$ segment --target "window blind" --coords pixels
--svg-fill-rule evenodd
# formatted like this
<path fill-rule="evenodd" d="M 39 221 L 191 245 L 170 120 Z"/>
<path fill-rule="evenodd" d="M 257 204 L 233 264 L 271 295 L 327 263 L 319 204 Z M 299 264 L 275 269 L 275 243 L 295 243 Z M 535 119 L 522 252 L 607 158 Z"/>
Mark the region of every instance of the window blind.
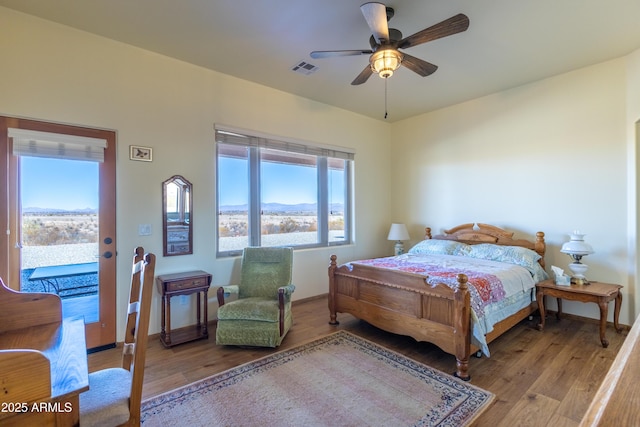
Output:
<path fill-rule="evenodd" d="M 107 146 L 107 141 L 104 139 L 46 132 L 23 129 L 8 128 L 8 136 L 13 139 L 13 154 L 19 156 L 28 156 L 104 162 L 104 151 Z"/>
<path fill-rule="evenodd" d="M 246 147 L 256 147 L 276 150 L 288 152 L 349 160 L 354 160 L 355 153 L 347 149 L 334 147 L 329 147 L 304 143 L 274 139 L 269 137 L 252 135 L 248 134 L 243 131 L 236 131 L 219 127 L 215 127 L 215 137 L 217 142 L 227 144 Z"/>

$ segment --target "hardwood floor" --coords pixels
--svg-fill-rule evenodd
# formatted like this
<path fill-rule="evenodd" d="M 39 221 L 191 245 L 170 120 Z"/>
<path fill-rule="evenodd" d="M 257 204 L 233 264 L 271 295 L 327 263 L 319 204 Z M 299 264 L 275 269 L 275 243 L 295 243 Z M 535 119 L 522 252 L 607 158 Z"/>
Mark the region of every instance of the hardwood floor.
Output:
<path fill-rule="evenodd" d="M 577 426 L 590 403 L 628 333 L 628 327 L 619 335 L 609 325 L 606 336 L 611 343 L 606 350 L 600 345 L 597 321 L 587 321 L 566 316 L 559 322 L 553 316 L 549 316 L 543 333 L 534 328 L 539 319 L 521 322 L 490 345 L 491 357 L 473 358 L 470 363 L 471 383 L 497 394 L 494 403 L 480 418 L 475 426 Z M 188 343 L 165 349 L 156 334 L 149 339 L 143 394 L 145 399 L 277 351 L 292 347 L 341 329 L 347 330 L 444 372 L 454 372 L 455 358 L 431 344 L 415 342 L 412 338 L 387 333 L 345 314 L 338 314 L 340 325 L 335 327 L 328 324 L 329 315 L 325 297 L 293 303 L 294 325 L 278 349 L 247 349 L 215 345 L 215 324 L 211 324 L 209 339 Z M 89 355 L 89 371 L 116 366 L 120 363 L 121 349 L 117 348 Z"/>

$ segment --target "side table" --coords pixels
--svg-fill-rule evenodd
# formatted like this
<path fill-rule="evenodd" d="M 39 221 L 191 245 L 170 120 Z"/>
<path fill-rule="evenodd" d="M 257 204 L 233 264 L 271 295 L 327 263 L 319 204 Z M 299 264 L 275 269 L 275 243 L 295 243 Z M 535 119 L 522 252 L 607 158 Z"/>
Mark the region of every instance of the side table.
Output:
<path fill-rule="evenodd" d="M 598 304 L 600 311 L 600 340 L 604 348 L 608 347 L 609 343 L 605 336 L 608 312 L 608 303 L 615 299 L 614 318 L 614 328 L 619 333 L 623 330 L 619 325 L 619 316 L 622 300 L 621 285 L 596 282 L 591 282 L 587 285 L 556 285 L 553 278 L 536 284 L 536 296 L 541 318 L 540 324 L 537 325 L 538 330 L 542 331 L 545 323 L 545 319 L 544 296 L 557 297 L 558 310 L 556 316 L 559 321 L 562 313 L 562 299 L 584 302 L 592 302 Z"/>
<path fill-rule="evenodd" d="M 162 296 L 162 309 L 161 314 L 162 318 L 160 339 L 165 347 L 170 347 L 174 345 L 198 339 L 208 338 L 208 299 L 207 295 L 212 279 L 212 275 L 204 271 L 197 270 L 188 272 L 169 274 L 157 276 L 156 281 L 159 291 Z M 171 332 L 171 297 L 179 295 L 188 295 L 197 293 L 197 324 Z M 201 321 L 201 303 L 203 315 Z M 201 302 L 201 292 L 203 295 L 203 302 Z"/>

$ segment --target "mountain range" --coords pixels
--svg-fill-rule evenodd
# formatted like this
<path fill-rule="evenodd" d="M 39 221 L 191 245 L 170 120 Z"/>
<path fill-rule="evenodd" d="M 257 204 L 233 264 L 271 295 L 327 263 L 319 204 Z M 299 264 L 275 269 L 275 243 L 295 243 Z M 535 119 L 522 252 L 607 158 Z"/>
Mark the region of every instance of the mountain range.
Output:
<path fill-rule="evenodd" d="M 313 213 L 317 212 L 317 203 L 311 203 L 289 204 L 273 203 L 262 203 L 262 211 L 284 213 Z M 69 209 L 50 208 L 28 207 L 23 209 L 23 214 L 42 214 L 46 215 L 57 214 L 95 214 L 99 211 L 95 208 Z M 224 213 L 239 212 L 248 212 L 248 204 L 241 205 L 226 205 L 220 207 L 220 212 Z M 332 203 L 329 208 L 333 212 L 344 212 L 344 207 L 342 203 Z"/>
<path fill-rule="evenodd" d="M 273 203 L 263 203 L 261 207 L 262 211 L 275 212 L 293 213 L 316 212 L 317 210 L 317 203 L 311 203 L 289 204 Z M 221 206 L 219 211 L 223 213 L 238 212 L 248 212 L 248 204 L 243 204 L 241 205 L 229 205 Z M 334 203 L 330 205 L 330 211 L 344 212 L 344 207 L 342 203 Z"/>
<path fill-rule="evenodd" d="M 71 209 L 48 208 L 32 207 L 27 207 L 22 210 L 23 214 L 44 214 L 48 215 L 55 214 L 85 214 L 83 215 L 92 214 L 97 214 L 99 209 L 93 208 Z"/>

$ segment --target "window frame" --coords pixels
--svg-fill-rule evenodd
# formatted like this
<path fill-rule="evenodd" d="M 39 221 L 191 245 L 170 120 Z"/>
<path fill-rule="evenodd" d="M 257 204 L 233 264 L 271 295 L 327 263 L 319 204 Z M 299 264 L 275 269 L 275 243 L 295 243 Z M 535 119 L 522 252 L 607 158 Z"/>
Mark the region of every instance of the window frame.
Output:
<path fill-rule="evenodd" d="M 220 250 L 220 222 L 221 210 L 219 187 L 221 183 L 219 172 L 220 146 L 234 146 L 247 148 L 248 198 L 248 227 L 247 246 L 261 246 L 262 231 L 261 226 L 262 207 L 261 202 L 261 150 L 274 150 L 286 153 L 311 155 L 316 157 L 317 207 L 316 217 L 317 225 L 317 243 L 290 245 L 294 250 L 348 245 L 353 243 L 353 217 L 352 213 L 353 193 L 353 173 L 355 152 L 348 149 L 316 145 L 243 131 L 216 126 L 215 150 L 216 182 L 216 234 L 215 241 L 217 258 L 240 256 L 243 249 Z M 344 161 L 344 240 L 330 241 L 330 229 L 329 225 L 330 215 L 331 193 L 329 177 L 329 157 Z"/>

